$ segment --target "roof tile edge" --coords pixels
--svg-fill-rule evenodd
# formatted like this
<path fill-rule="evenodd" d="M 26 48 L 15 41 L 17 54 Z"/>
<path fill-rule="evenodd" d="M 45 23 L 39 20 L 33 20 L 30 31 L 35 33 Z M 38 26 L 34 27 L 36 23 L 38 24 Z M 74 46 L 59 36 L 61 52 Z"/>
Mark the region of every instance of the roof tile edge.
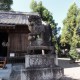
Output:
<path fill-rule="evenodd" d="M 19 15 L 24 15 L 31 16 L 29 15 L 37 16 L 41 16 L 36 12 L 37 13 L 33 12 L 25 12 L 13 11 L 0 11 L 0 14 L 6 14 Z"/>

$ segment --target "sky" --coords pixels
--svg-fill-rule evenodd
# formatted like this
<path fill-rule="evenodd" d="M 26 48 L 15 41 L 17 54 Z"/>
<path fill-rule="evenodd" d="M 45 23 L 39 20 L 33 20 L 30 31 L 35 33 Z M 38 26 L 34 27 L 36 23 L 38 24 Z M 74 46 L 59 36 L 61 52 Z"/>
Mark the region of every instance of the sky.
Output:
<path fill-rule="evenodd" d="M 78 7 L 80 8 L 80 0 L 36 0 L 37 2 L 42 1 L 43 5 L 53 14 L 53 19 L 54 19 L 57 24 L 58 22 L 58 27 L 61 27 L 62 29 L 63 25 L 62 21 L 63 23 L 63 21 L 66 17 L 68 10 L 73 3 L 75 1 Z M 31 0 L 13 0 L 12 10 L 13 9 L 15 11 L 28 12 L 32 11 L 30 10 L 30 6 Z"/>

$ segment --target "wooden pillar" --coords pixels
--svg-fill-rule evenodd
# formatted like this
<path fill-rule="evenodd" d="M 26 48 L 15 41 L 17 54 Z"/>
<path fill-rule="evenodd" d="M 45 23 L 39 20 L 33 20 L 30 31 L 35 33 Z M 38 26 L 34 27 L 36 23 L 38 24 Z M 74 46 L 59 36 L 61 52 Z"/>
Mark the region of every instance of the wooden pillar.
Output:
<path fill-rule="evenodd" d="M 8 41 L 7 52 L 7 57 L 10 57 L 10 35 L 8 33 Z"/>

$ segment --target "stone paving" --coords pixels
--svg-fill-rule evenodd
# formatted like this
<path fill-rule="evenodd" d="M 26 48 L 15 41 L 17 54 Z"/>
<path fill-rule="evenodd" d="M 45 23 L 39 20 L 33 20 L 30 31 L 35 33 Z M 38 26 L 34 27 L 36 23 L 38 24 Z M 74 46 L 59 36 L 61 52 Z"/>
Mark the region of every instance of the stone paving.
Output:
<path fill-rule="evenodd" d="M 60 80 L 80 80 L 80 60 L 75 62 L 76 63 L 72 63 L 71 65 L 70 60 L 69 58 L 59 58 L 58 60 L 58 64 L 62 67 L 64 68 L 64 77 Z"/>
<path fill-rule="evenodd" d="M 25 68 L 24 67 L 24 64 L 22 63 L 20 64 L 13 64 L 13 65 L 12 69 L 13 68 L 10 78 L 10 80 L 21 80 L 21 69 Z"/>

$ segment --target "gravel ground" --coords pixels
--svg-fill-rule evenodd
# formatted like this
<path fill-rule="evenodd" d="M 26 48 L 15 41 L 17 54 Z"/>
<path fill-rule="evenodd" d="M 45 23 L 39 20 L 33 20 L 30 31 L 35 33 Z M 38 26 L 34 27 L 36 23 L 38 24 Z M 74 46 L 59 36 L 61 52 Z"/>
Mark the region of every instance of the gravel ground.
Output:
<path fill-rule="evenodd" d="M 59 58 L 58 61 L 58 65 L 64 68 L 64 77 L 60 80 L 80 80 L 80 60 L 75 62 L 76 63 L 70 63 L 70 59 L 68 58 Z"/>

